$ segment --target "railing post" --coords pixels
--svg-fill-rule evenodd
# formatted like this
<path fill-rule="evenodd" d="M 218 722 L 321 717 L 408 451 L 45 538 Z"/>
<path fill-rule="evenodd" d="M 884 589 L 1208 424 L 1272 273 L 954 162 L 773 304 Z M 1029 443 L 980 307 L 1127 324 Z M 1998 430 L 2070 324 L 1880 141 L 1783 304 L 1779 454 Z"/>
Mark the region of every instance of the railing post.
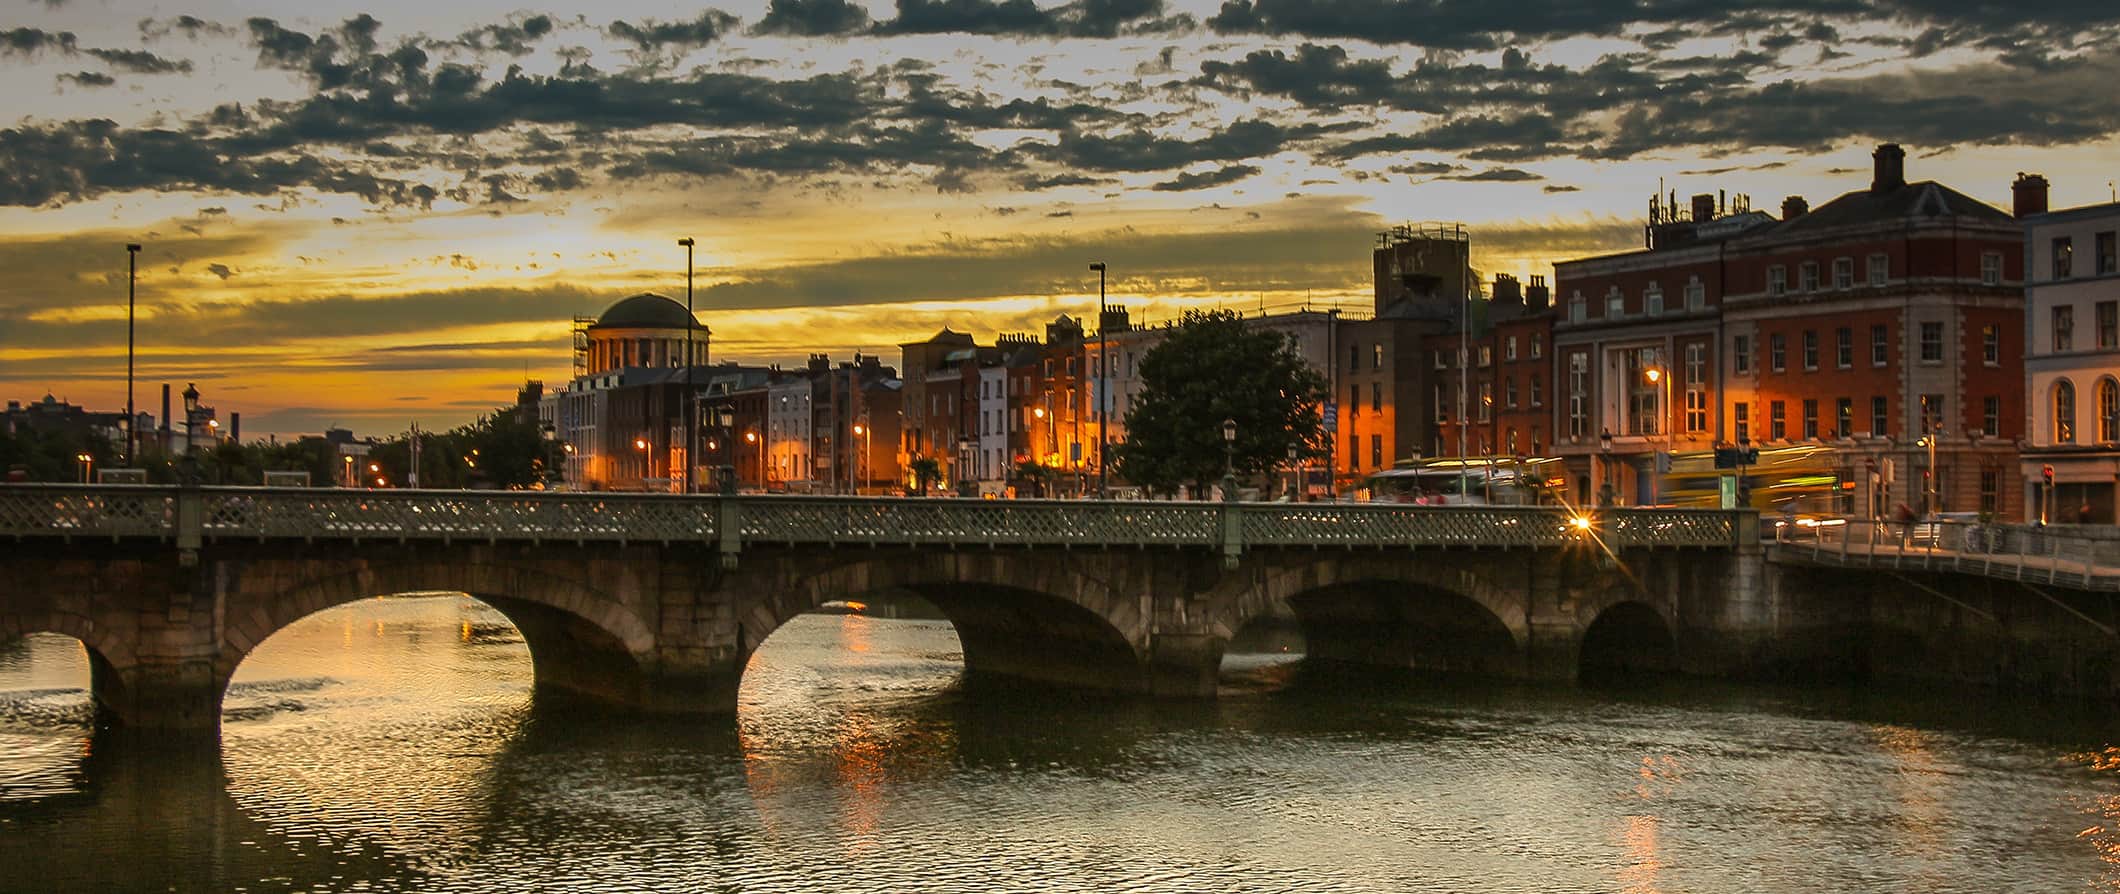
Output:
<path fill-rule="evenodd" d="M 1242 534 L 1242 520 L 1239 511 L 1239 504 L 1226 500 L 1221 505 L 1223 568 L 1228 569 L 1237 569 L 1243 549 Z"/>
<path fill-rule="evenodd" d="M 1739 552 L 1756 551 L 1760 548 L 1759 531 L 1759 513 L 1740 510 L 1730 510 L 1733 520 L 1732 526 L 1733 548 Z"/>
<path fill-rule="evenodd" d="M 738 555 L 741 549 L 743 524 L 740 498 L 733 495 L 723 495 L 715 498 L 717 505 L 717 532 L 721 565 L 726 570 L 733 570 L 737 567 Z"/>
<path fill-rule="evenodd" d="M 179 553 L 179 559 L 181 567 L 192 567 L 197 564 L 199 551 L 203 541 L 203 496 L 197 483 L 194 479 L 185 481 L 179 488 L 176 495 L 175 540 Z"/>

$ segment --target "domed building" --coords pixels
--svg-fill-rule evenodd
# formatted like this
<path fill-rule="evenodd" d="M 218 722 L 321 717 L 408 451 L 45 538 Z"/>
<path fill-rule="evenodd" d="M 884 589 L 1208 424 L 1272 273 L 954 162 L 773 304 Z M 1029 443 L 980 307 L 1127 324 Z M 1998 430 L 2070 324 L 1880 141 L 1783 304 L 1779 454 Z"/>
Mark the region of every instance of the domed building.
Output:
<path fill-rule="evenodd" d="M 709 330 L 688 313 L 684 305 L 668 297 L 649 292 L 626 298 L 611 305 L 592 324 L 581 329 L 586 341 L 585 371 L 592 376 L 630 368 L 680 368 L 684 367 L 689 322 L 692 365 L 706 365 L 708 356 Z"/>

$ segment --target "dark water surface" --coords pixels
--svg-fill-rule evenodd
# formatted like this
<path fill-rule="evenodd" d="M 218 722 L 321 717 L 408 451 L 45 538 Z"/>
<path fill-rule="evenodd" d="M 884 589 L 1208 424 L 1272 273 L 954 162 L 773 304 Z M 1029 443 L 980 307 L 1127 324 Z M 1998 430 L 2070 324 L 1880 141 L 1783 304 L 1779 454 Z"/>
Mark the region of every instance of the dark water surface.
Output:
<path fill-rule="evenodd" d="M 268 640 L 239 670 L 219 744 L 193 745 L 90 736 L 86 660 L 72 639 L 40 636 L 0 647 L 0 891 L 1592 892 L 2120 891 L 2120 726 L 2102 712 L 2029 707 L 2005 701 L 1884 698 L 1676 683 L 1588 692 L 1379 675 L 1317 682 L 1277 655 L 1232 658 L 1218 704 L 1149 703 L 961 691 L 957 639 L 945 622 L 804 616 L 772 636 L 749 667 L 737 722 L 615 720 L 531 709 L 529 653 L 505 619 L 474 600 L 448 596 L 367 601 L 318 614 Z"/>

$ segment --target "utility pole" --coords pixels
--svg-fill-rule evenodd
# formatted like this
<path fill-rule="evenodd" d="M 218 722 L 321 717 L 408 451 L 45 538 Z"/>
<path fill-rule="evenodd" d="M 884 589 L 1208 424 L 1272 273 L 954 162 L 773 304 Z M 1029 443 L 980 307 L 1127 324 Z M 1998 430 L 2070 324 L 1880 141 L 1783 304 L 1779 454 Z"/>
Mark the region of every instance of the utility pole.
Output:
<path fill-rule="evenodd" d="M 696 464 L 695 453 L 699 440 L 699 423 L 696 405 L 697 400 L 694 379 L 695 360 L 694 351 L 694 331 L 696 324 L 693 308 L 693 256 L 695 241 L 692 237 L 683 237 L 677 243 L 686 249 L 686 299 L 687 321 L 684 364 L 685 368 L 684 418 L 687 441 L 683 453 L 685 465 L 682 478 L 682 492 L 688 494 L 693 491 L 693 471 Z"/>
<path fill-rule="evenodd" d="M 135 341 L 135 310 L 137 255 L 142 247 L 140 243 L 128 243 L 126 247 L 128 254 L 128 320 L 127 381 L 126 464 L 128 468 L 134 467 L 137 436 L 135 429 L 137 416 L 134 403 Z"/>
<path fill-rule="evenodd" d="M 1096 262 L 1088 266 L 1099 274 L 1099 309 L 1097 342 L 1098 348 L 1097 371 L 1098 383 L 1096 391 L 1097 409 L 1097 423 L 1099 431 L 1099 449 L 1097 453 L 1098 471 L 1098 498 L 1104 499 L 1108 497 L 1106 472 L 1108 444 L 1107 425 L 1108 379 L 1109 360 L 1105 330 L 1107 323 L 1106 288 L 1106 263 Z"/>

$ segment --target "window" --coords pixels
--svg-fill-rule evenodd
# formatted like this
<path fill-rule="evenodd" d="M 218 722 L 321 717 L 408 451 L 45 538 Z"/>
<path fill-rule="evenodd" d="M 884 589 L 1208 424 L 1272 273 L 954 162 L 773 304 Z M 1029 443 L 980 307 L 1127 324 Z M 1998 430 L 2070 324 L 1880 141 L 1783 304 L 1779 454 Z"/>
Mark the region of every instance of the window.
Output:
<path fill-rule="evenodd" d="M 1802 436 L 1807 439 L 1816 439 L 1818 435 L 1818 400 L 1806 397 L 1802 402 Z"/>
<path fill-rule="evenodd" d="M 2002 254 L 1993 252 L 1982 253 L 1981 260 L 1981 281 L 1983 285 L 1998 286 L 2002 281 Z"/>
<path fill-rule="evenodd" d="M 1383 439 L 1381 434 L 1371 434 L 1371 467 L 1380 469 L 1384 468 L 1383 447 Z"/>
<path fill-rule="evenodd" d="M 1372 346 L 1372 369 L 1382 369 L 1384 364 L 1384 347 L 1381 343 L 1377 343 Z"/>
<path fill-rule="evenodd" d="M 1449 418 L 1445 396 L 1446 389 L 1444 384 L 1439 383 L 1434 386 L 1432 402 L 1435 418 L 1438 423 L 1447 423 Z"/>
<path fill-rule="evenodd" d="M 1786 342 L 1785 335 L 1781 333 L 1774 333 L 1769 336 L 1770 370 L 1778 373 L 1786 370 Z"/>
<path fill-rule="evenodd" d="M 2095 234 L 2095 273 L 2099 275 L 2113 274 L 2120 271 L 2120 246 L 2116 246 L 2116 231 L 2108 231 Z"/>
<path fill-rule="evenodd" d="M 1543 337 L 1542 333 L 1533 333 L 1530 337 L 1530 345 L 1529 354 L 1530 358 L 1535 360 L 1543 357 Z"/>
<path fill-rule="evenodd" d="M 1704 285 L 1698 276 L 1690 276 L 1684 292 L 1685 309 L 1689 311 L 1696 311 L 1704 309 L 1705 303 L 1705 292 Z"/>
<path fill-rule="evenodd" d="M 2051 244 L 2051 258 L 2052 262 L 2051 279 L 2065 279 L 2071 277 L 2073 252 L 2071 237 L 2055 237 Z"/>
<path fill-rule="evenodd" d="M 1438 349 L 1432 352 L 1433 360 L 1433 368 L 1439 370 L 1447 369 L 1448 365 L 1446 359 L 1446 355 L 1444 351 Z"/>
<path fill-rule="evenodd" d="M 1781 440 L 1786 438 L 1786 423 L 1784 401 L 1776 400 L 1769 403 L 1769 422 L 1770 428 L 1769 437 L 1774 440 Z"/>
<path fill-rule="evenodd" d="M 1350 471 L 1360 471 L 1360 434 L 1350 434 L 1350 439 L 1348 453 Z"/>
<path fill-rule="evenodd" d="M 1617 319 L 1624 316 L 1624 297 L 1617 285 L 1609 289 L 1606 298 L 1606 319 Z"/>
<path fill-rule="evenodd" d="M 2073 350 L 2073 305 L 2057 305 L 2051 308 L 2052 351 L 2061 352 Z"/>
<path fill-rule="evenodd" d="M 2000 492 L 2001 470 L 1993 468 L 1983 468 L 1980 473 L 1980 508 L 1981 512 L 1994 513 L 2000 511 Z"/>
<path fill-rule="evenodd" d="M 1507 409 L 1514 410 L 1518 408 L 1518 391 L 1516 382 L 1513 376 L 1504 377 L 1504 405 Z"/>
<path fill-rule="evenodd" d="M 1802 291 L 1809 292 L 1818 291 L 1820 284 L 1820 271 L 1818 263 L 1814 261 L 1805 261 L 1800 268 L 1800 286 Z"/>
<path fill-rule="evenodd" d="M 1838 438 L 1847 438 L 1852 436 L 1852 425 L 1853 403 L 1851 398 L 1843 397 L 1836 399 L 1834 431 L 1834 436 Z"/>
<path fill-rule="evenodd" d="M 1768 268 L 1767 274 L 1768 278 L 1768 293 L 1772 296 L 1784 295 L 1787 291 L 1787 272 L 1784 265 L 1773 265 Z"/>
<path fill-rule="evenodd" d="M 1371 410 L 1377 412 L 1381 412 L 1382 406 L 1382 386 L 1381 382 L 1371 382 Z"/>
<path fill-rule="evenodd" d="M 2120 440 L 2120 381 L 2111 376 L 2107 376 L 2100 379 L 2097 385 L 2096 395 L 2098 416 L 2095 421 L 2098 434 L 2098 440 L 2102 443 L 2112 443 Z"/>
<path fill-rule="evenodd" d="M 1492 420 L 1493 400 L 1493 387 L 1491 382 L 1480 382 L 1478 389 L 1477 414 L 1477 422 L 1488 422 Z"/>
<path fill-rule="evenodd" d="M 2095 304 L 2096 344 L 2099 349 L 2109 349 L 2120 346 L 2120 301 L 2102 301 Z"/>
<path fill-rule="evenodd" d="M 1588 359 L 1586 354 L 1576 353 L 1570 355 L 1568 393 L 1570 436 L 1579 439 L 1585 436 L 1587 427 L 1586 401 L 1587 397 L 1587 375 Z"/>
<path fill-rule="evenodd" d="M 1733 404 L 1733 427 L 1736 440 L 1740 443 L 1749 442 L 1749 404 L 1741 402 Z"/>
<path fill-rule="evenodd" d="M 1586 301 L 1579 291 L 1572 293 L 1569 303 L 1569 322 L 1574 323 L 1580 323 L 1585 322 L 1587 316 Z"/>
<path fill-rule="evenodd" d="M 1873 287 L 1880 287 L 1887 284 L 1889 272 L 1889 256 L 1881 253 L 1869 254 L 1866 270 L 1868 284 Z"/>
<path fill-rule="evenodd" d="M 1802 333 L 1803 366 L 1807 370 L 1814 370 L 1818 369 L 1819 351 L 1817 334 L 1815 330 L 1807 330 Z"/>
<path fill-rule="evenodd" d="M 2054 441 L 2058 444 L 2075 444 L 2075 389 L 2071 381 L 2064 378 L 2057 381 L 2053 394 L 2054 422 Z"/>
<path fill-rule="evenodd" d="M 1531 407 L 1536 408 L 1543 406 L 1543 392 L 1542 377 L 1535 372 L 1529 381 L 1529 402 Z"/>
<path fill-rule="evenodd" d="M 1735 335 L 1732 339 L 1732 363 L 1734 372 L 1740 374 L 1750 373 L 1752 364 L 1751 349 L 1751 338 L 1746 335 Z"/>
<path fill-rule="evenodd" d="M 1662 314 L 1664 309 L 1663 293 L 1659 284 L 1653 282 L 1648 285 L 1643 294 L 1643 301 L 1646 314 L 1653 316 Z"/>
<path fill-rule="evenodd" d="M 1983 363 L 1988 366 L 1998 366 L 2000 362 L 2000 346 L 1999 327 L 1993 324 L 1982 326 Z"/>
<path fill-rule="evenodd" d="M 1359 415 L 1361 404 L 1361 391 L 1359 383 L 1350 384 L 1350 391 L 1348 405 L 1349 415 Z"/>
<path fill-rule="evenodd" d="M 1477 354 L 1477 363 L 1480 368 L 1486 368 L 1492 366 L 1493 356 L 1493 349 L 1491 345 L 1482 344 L 1478 347 Z"/>
<path fill-rule="evenodd" d="M 1685 411 L 1685 429 L 1690 433 L 1706 432 L 1707 428 L 1707 406 L 1705 344 L 1688 344 L 1685 349 L 1684 380 L 1686 398 Z"/>
<path fill-rule="evenodd" d="M 1884 396 L 1872 396 L 1871 401 L 1871 437 L 1881 437 L 1889 434 L 1889 399 Z"/>
<path fill-rule="evenodd" d="M 1983 423 L 1981 433 L 1987 436 L 1993 437 L 2000 436 L 2001 399 L 1999 395 L 1989 395 L 1983 397 Z"/>
<path fill-rule="evenodd" d="M 1511 335 L 1506 338 L 1504 348 L 1504 360 L 1513 362 L 1518 360 L 1518 340 L 1517 336 Z"/>
<path fill-rule="evenodd" d="M 1836 366 L 1841 369 L 1847 369 L 1852 367 L 1854 352 L 1852 329 L 1848 327 L 1838 327 L 1836 331 Z"/>
<path fill-rule="evenodd" d="M 1870 332 L 1871 342 L 1871 363 L 1873 367 L 1882 367 L 1887 365 L 1889 354 L 1889 341 L 1888 328 L 1885 324 L 1872 325 Z"/>
<path fill-rule="evenodd" d="M 1359 345 L 1350 345 L 1349 366 L 1349 371 L 1359 371 L 1360 353 Z"/>
<path fill-rule="evenodd" d="M 1941 362 L 1943 358 L 1943 324 L 1938 321 L 1925 321 L 1920 324 L 1920 360 L 1925 363 L 1934 363 Z"/>
<path fill-rule="evenodd" d="M 1833 266 L 1833 283 L 1835 288 L 1842 291 L 1853 287 L 1853 258 L 1842 257 L 1834 259 Z"/>
<path fill-rule="evenodd" d="M 1921 430 L 1925 433 L 1941 432 L 1945 411 L 1944 397 L 1940 394 L 1921 394 L 1919 400 L 1919 409 L 1921 420 Z"/>
<path fill-rule="evenodd" d="M 1625 351 L 1622 356 L 1626 377 L 1626 434 L 1646 436 L 1660 434 L 1662 427 L 1662 413 L 1661 397 L 1668 383 L 1651 380 L 1648 372 L 1663 365 L 1657 348 L 1641 348 Z M 1668 374 L 1666 367 L 1662 372 Z"/>

